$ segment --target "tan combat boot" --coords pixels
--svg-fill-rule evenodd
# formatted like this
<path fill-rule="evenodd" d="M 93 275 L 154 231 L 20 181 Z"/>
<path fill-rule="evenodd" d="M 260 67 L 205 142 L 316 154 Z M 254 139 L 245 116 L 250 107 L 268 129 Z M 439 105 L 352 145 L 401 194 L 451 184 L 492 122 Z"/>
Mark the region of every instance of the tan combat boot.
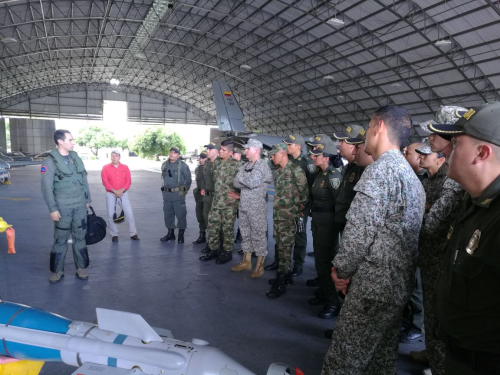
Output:
<path fill-rule="evenodd" d="M 252 270 L 251 253 L 244 252 L 243 259 L 238 265 L 231 267 L 231 271 L 236 272 L 240 272 L 244 270 Z"/>
<path fill-rule="evenodd" d="M 251 275 L 251 278 L 255 279 L 256 278 L 260 278 L 264 273 L 264 261 L 265 257 L 259 256 L 257 258 L 257 262 L 254 270 Z"/>

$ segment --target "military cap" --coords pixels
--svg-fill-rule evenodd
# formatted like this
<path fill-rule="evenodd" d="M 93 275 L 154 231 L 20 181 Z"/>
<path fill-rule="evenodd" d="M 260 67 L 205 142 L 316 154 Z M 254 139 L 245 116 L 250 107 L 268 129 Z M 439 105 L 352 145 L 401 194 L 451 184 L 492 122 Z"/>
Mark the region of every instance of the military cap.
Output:
<path fill-rule="evenodd" d="M 281 144 L 277 144 L 273 145 L 272 149 L 268 152 L 268 154 L 270 157 L 277 153 L 277 152 L 282 151 L 286 151 L 287 149 L 287 145 L 284 143 L 279 143 Z"/>
<path fill-rule="evenodd" d="M 458 121 L 453 124 L 446 125 L 442 124 L 434 124 L 430 126 L 431 130 L 441 136 L 441 134 L 454 136 L 455 135 L 466 134 L 481 140 L 500 146 L 500 102 L 495 102 L 491 104 L 487 104 L 471 108 L 465 113 L 462 116 Z"/>
<path fill-rule="evenodd" d="M 363 127 L 359 125 L 350 125 L 352 126 L 348 126 L 344 132 L 337 132 L 333 133 L 334 138 L 335 138 L 339 140 L 343 140 L 356 138 L 358 134 L 362 131 L 364 131 Z"/>
<path fill-rule="evenodd" d="M 309 145 L 312 146 L 316 146 L 321 143 L 324 143 L 327 139 L 330 140 L 332 139 L 325 134 L 316 134 L 311 142 L 305 142 Z"/>
<path fill-rule="evenodd" d="M 296 144 L 303 145 L 304 143 L 304 139 L 301 135 L 297 134 L 289 134 L 287 138 L 283 139 L 283 142 L 287 144 Z"/>
<path fill-rule="evenodd" d="M 209 144 L 203 146 L 206 147 L 208 149 L 215 149 L 219 150 L 219 146 L 215 143 L 214 142 L 210 142 Z"/>
<path fill-rule="evenodd" d="M 437 125 L 452 125 L 466 113 L 467 109 L 462 107 L 456 106 L 441 106 L 439 110 L 435 113 L 435 119 L 424 122 L 419 125 L 425 132 L 430 133 L 437 132 L 433 129 Z"/>
<path fill-rule="evenodd" d="M 327 142 L 315 145 L 315 149 L 310 151 L 311 155 L 318 155 L 323 154 L 336 155 L 337 153 L 337 146 L 334 142 L 330 140 L 330 142 Z"/>
<path fill-rule="evenodd" d="M 355 125 L 353 125 L 352 130 L 347 134 L 349 134 L 349 138 L 344 139 L 344 142 L 348 144 L 359 144 L 364 143 L 365 139 L 366 132 L 363 127 Z"/>
<path fill-rule="evenodd" d="M 180 149 L 178 147 L 174 146 L 173 145 L 170 149 L 170 151 L 173 151 L 179 154 L 180 154 Z"/>
<path fill-rule="evenodd" d="M 242 151 L 241 147 L 236 147 L 236 145 L 233 149 L 233 153 L 242 154 L 243 154 L 243 149 Z"/>
<path fill-rule="evenodd" d="M 207 153 L 205 150 L 203 151 L 199 154 L 200 159 L 201 157 L 202 159 L 207 158 Z"/>
<path fill-rule="evenodd" d="M 425 145 L 415 149 L 416 152 L 423 155 L 428 155 L 432 153 L 434 153 L 433 152 L 430 147 L 430 145 L 426 143 Z M 435 152 L 437 153 L 439 158 L 445 157 L 444 156 L 442 152 L 441 152 Z"/>
<path fill-rule="evenodd" d="M 247 148 L 254 147 L 262 149 L 263 148 L 263 144 L 259 140 L 253 139 L 249 139 L 245 145 L 244 144 L 244 148 L 249 149 Z"/>

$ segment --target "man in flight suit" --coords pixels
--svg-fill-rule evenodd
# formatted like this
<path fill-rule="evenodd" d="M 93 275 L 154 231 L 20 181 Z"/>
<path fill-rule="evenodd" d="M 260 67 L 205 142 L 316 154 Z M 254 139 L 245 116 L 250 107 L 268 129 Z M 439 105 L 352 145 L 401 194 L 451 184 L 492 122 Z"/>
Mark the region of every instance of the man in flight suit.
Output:
<path fill-rule="evenodd" d="M 201 195 L 201 191 L 203 188 L 203 170 L 207 157 L 207 151 L 202 151 L 199 155 L 199 166 L 195 170 L 195 178 L 197 187 L 193 190 L 193 194 L 195 199 L 196 206 L 195 211 L 197 220 L 199 224 L 199 238 L 192 243 L 194 244 L 206 243 L 206 224 L 203 214 L 204 207 L 203 196 Z"/>
<path fill-rule="evenodd" d="M 177 147 L 170 147 L 169 159 L 164 162 L 161 167 L 163 184 L 161 189 L 163 196 L 163 201 L 164 219 L 165 225 L 168 229 L 168 234 L 159 240 L 164 242 L 176 239 L 174 231 L 175 227 L 175 219 L 177 216 L 177 227 L 179 228 L 178 239 L 179 244 L 184 243 L 184 233 L 187 226 L 186 215 L 187 215 L 185 197 L 192 183 L 191 173 L 187 164 L 180 159 L 180 149 Z"/>
<path fill-rule="evenodd" d="M 85 237 L 87 230 L 87 209 L 90 205 L 91 199 L 86 170 L 82 161 L 76 152 L 72 151 L 74 147 L 74 141 L 70 131 L 59 129 L 54 134 L 54 138 L 57 148 L 51 151 L 41 167 L 41 188 L 44 199 L 49 209 L 51 218 L 54 222 L 54 240 L 50 257 L 50 269 L 52 273 L 49 280 L 52 284 L 60 281 L 64 274 L 64 265 L 68 239 L 71 233 L 73 254 L 78 279 L 88 279 L 87 268 L 89 264 L 89 259 Z"/>

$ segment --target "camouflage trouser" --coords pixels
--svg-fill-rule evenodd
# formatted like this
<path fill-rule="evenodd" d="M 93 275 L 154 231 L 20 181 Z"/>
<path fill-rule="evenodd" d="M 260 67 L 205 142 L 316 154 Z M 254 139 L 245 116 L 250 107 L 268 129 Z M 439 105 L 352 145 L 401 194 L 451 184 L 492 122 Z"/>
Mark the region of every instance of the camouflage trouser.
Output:
<path fill-rule="evenodd" d="M 421 269 L 421 277 L 423 293 L 424 317 L 425 339 L 426 349 L 432 374 L 433 375 L 445 375 L 444 368 L 445 347 L 444 336 L 435 314 L 435 308 L 434 304 L 435 300 L 435 287 L 437 278 L 439 271 L 439 267 L 434 267 L 437 269 L 432 269 L 432 266 L 423 266 Z M 441 263 L 437 261 L 436 265 L 439 266 Z"/>
<path fill-rule="evenodd" d="M 83 206 L 76 208 L 59 208 L 61 218 L 58 222 L 54 222 L 54 241 L 50 256 L 50 270 L 54 273 L 64 271 L 64 266 L 67 249 L 67 242 L 71 234 L 72 237 L 72 245 L 74 262 L 76 268 L 87 268 L 89 264 L 89 259 L 85 237 L 87 232 L 87 210 L 84 203 Z"/>
<path fill-rule="evenodd" d="M 208 216 L 208 232 L 209 238 L 208 245 L 211 250 L 217 250 L 219 246 L 219 239 L 220 231 L 222 231 L 223 241 L 223 250 L 229 252 L 233 250 L 234 234 L 234 225 L 236 218 L 237 207 L 229 207 L 222 209 L 212 207 Z"/>
<path fill-rule="evenodd" d="M 364 298 L 358 295 L 348 293 L 334 328 L 332 342 L 324 361 L 321 375 L 398 375 L 396 363 L 398 352 L 398 337 L 403 306 L 398 306 Z"/>
<path fill-rule="evenodd" d="M 267 247 L 267 206 L 251 212 L 239 210 L 239 226 L 242 237 L 241 249 L 246 253 L 249 252 L 255 252 L 256 255 L 260 257 L 266 257 L 268 252 Z"/>
<path fill-rule="evenodd" d="M 194 194 L 196 206 L 195 205 L 196 218 L 199 224 L 199 231 L 203 233 L 206 229 L 206 224 L 203 213 L 204 207 L 204 203 L 201 195 L 198 194 Z"/>
<path fill-rule="evenodd" d="M 209 215 L 211 209 L 213 198 L 212 196 L 203 196 L 203 217 L 205 222 L 206 228 L 208 231 Z"/>
<path fill-rule="evenodd" d="M 292 248 L 294 244 L 295 238 L 296 226 L 295 221 L 281 220 L 275 220 L 273 223 L 273 237 L 276 244 L 275 248 L 279 255 L 279 266 L 278 271 L 286 274 L 290 272 L 291 258 Z"/>

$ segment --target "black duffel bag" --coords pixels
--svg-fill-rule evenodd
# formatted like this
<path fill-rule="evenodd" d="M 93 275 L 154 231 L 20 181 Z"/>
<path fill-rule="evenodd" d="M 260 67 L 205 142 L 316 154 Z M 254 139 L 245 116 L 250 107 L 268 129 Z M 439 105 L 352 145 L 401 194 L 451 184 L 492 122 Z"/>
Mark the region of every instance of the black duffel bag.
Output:
<path fill-rule="evenodd" d="M 106 229 L 107 225 L 104 219 L 96 215 L 92 207 L 89 207 L 91 214 L 87 209 L 87 225 L 86 244 L 90 245 L 98 243 L 106 237 Z"/>

